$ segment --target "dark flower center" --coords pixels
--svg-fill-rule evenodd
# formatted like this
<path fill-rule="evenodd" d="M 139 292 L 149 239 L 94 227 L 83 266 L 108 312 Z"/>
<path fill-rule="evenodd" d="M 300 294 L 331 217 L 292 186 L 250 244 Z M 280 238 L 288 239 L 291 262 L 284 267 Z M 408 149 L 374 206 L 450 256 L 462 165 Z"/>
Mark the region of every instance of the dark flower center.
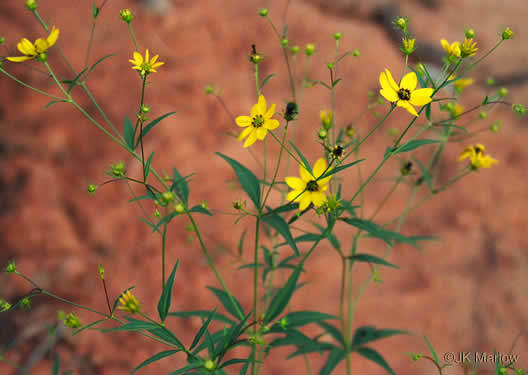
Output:
<path fill-rule="evenodd" d="M 317 182 L 315 180 L 311 180 L 313 181 L 308 182 L 306 188 L 307 191 L 313 192 L 318 191 L 319 188 Z"/>
<path fill-rule="evenodd" d="M 344 150 L 341 146 L 338 145 L 334 147 L 331 153 L 333 157 L 337 159 L 343 156 Z"/>
<path fill-rule="evenodd" d="M 399 99 L 401 100 L 405 100 L 406 101 L 410 100 L 411 94 L 410 90 L 401 88 L 403 89 L 400 89 L 397 94 Z"/>
<path fill-rule="evenodd" d="M 475 149 L 474 147 L 476 155 L 482 154 L 483 151 L 480 147 L 476 146 L 475 145 Z"/>
<path fill-rule="evenodd" d="M 264 119 L 262 115 L 261 114 L 257 114 L 259 115 L 254 116 L 252 120 L 252 126 L 256 128 L 262 127 L 264 123 Z"/>

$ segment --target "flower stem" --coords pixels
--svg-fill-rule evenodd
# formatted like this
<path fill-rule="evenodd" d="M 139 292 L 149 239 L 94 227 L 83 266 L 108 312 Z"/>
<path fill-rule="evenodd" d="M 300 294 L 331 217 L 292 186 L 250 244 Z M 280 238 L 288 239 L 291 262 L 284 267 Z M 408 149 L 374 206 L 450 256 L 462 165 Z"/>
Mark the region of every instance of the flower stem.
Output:
<path fill-rule="evenodd" d="M 139 51 L 139 49 L 137 41 L 132 27 L 131 23 L 128 23 L 129 30 L 134 43 L 135 49 L 138 53 Z"/>
<path fill-rule="evenodd" d="M 65 101 L 68 99 L 64 98 L 58 97 L 54 95 L 47 93 L 29 85 L 21 81 L 14 76 L 9 73 L 2 68 L 0 68 L 0 72 L 21 85 L 34 91 L 38 93 L 56 100 L 61 101 Z"/>

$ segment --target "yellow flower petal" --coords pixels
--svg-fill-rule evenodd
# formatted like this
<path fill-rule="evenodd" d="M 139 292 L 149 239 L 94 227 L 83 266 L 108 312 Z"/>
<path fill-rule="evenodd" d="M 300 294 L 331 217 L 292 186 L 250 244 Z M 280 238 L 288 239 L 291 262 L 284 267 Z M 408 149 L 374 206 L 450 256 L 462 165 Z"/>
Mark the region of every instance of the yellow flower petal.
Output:
<path fill-rule="evenodd" d="M 481 144 L 477 144 L 475 147 L 475 148 L 479 148 L 481 152 L 484 152 L 485 150 L 485 146 Z"/>
<path fill-rule="evenodd" d="M 303 191 L 301 190 L 294 190 L 290 192 L 289 192 L 286 198 L 286 199 L 290 201 L 299 202 L 303 194 Z"/>
<path fill-rule="evenodd" d="M 316 162 L 313 167 L 313 174 L 315 178 L 318 178 L 319 177 L 325 172 L 326 168 L 326 163 L 325 159 L 321 158 L 319 158 Z"/>
<path fill-rule="evenodd" d="M 141 65 L 143 62 L 143 57 L 139 52 L 135 51 L 134 51 L 133 55 L 134 59 L 134 63 L 138 65 Z"/>
<path fill-rule="evenodd" d="M 277 128 L 280 124 L 278 120 L 274 119 L 269 119 L 264 122 L 263 127 L 269 130 L 273 130 Z"/>
<path fill-rule="evenodd" d="M 412 105 L 421 106 L 425 105 L 431 102 L 432 101 L 431 96 L 434 90 L 431 88 L 422 88 L 424 89 L 419 89 L 412 92 L 411 95 L 410 102 Z"/>
<path fill-rule="evenodd" d="M 300 211 L 303 211 L 308 208 L 310 204 L 312 201 L 312 193 L 310 192 L 305 192 L 300 198 L 299 207 Z"/>
<path fill-rule="evenodd" d="M 268 130 L 266 128 L 262 127 L 256 129 L 257 138 L 260 140 L 264 140 L 264 139 L 266 135 Z"/>
<path fill-rule="evenodd" d="M 297 177 L 286 177 L 285 180 L 286 184 L 291 188 L 295 190 L 298 190 L 303 191 L 306 187 L 306 182 Z"/>
<path fill-rule="evenodd" d="M 488 155 L 484 156 L 481 156 L 479 159 L 480 163 L 480 167 L 485 168 L 489 168 L 495 164 L 498 163 L 498 160 L 497 160 L 492 157 Z"/>
<path fill-rule="evenodd" d="M 246 127 L 241 133 L 238 138 L 238 141 L 240 141 L 248 136 L 254 129 L 253 127 Z"/>
<path fill-rule="evenodd" d="M 254 117 L 262 113 L 259 112 L 259 108 L 258 104 L 254 104 L 252 108 L 250 114 L 251 117 Z"/>
<path fill-rule="evenodd" d="M 256 142 L 257 138 L 257 133 L 256 131 L 252 131 L 249 135 L 244 144 L 244 148 L 247 148 Z"/>
<path fill-rule="evenodd" d="M 311 197 L 311 201 L 313 202 L 314 206 L 319 207 L 323 205 L 327 200 L 326 196 L 323 193 L 319 192 L 312 192 Z"/>
<path fill-rule="evenodd" d="M 264 116 L 266 114 L 267 106 L 266 100 L 264 96 L 262 95 L 260 95 L 258 99 L 257 107 L 258 113 Z"/>
<path fill-rule="evenodd" d="M 33 58 L 34 57 L 28 56 L 18 56 L 16 57 L 7 57 L 7 60 L 14 62 L 21 62 L 29 60 Z"/>
<path fill-rule="evenodd" d="M 149 63 L 149 51 L 150 50 L 146 49 L 145 56 L 145 62 L 148 63 Z"/>
<path fill-rule="evenodd" d="M 272 104 L 269 108 L 264 115 L 264 119 L 271 119 L 272 117 L 275 113 L 276 104 Z"/>
<path fill-rule="evenodd" d="M 416 89 L 417 83 L 417 77 L 415 73 L 414 72 L 410 72 L 403 77 L 401 82 L 400 85 L 401 88 L 406 89 L 412 92 Z"/>
<path fill-rule="evenodd" d="M 396 102 L 400 99 L 399 98 L 396 92 L 390 88 L 388 89 L 381 89 L 380 91 L 380 95 L 382 95 L 387 101 L 392 102 Z"/>
<path fill-rule="evenodd" d="M 449 53 L 450 49 L 450 45 L 447 40 L 443 39 L 441 39 L 441 44 L 445 51 Z"/>
<path fill-rule="evenodd" d="M 154 64 L 157 60 L 159 56 L 160 55 L 155 55 L 155 57 L 154 55 L 150 61 L 150 64 L 153 65 L 154 65 Z"/>
<path fill-rule="evenodd" d="M 22 54 L 27 55 L 36 55 L 36 53 L 34 45 L 28 39 L 24 38 L 17 44 L 18 51 L 19 50 Z"/>
<path fill-rule="evenodd" d="M 390 86 L 394 91 L 398 92 L 400 88 L 396 83 L 393 78 L 389 70 L 387 69 L 385 69 L 386 75 L 387 80 Z"/>
<path fill-rule="evenodd" d="M 156 63 L 150 66 L 152 66 L 152 68 L 156 68 L 165 64 L 164 62 L 158 62 Z"/>
<path fill-rule="evenodd" d="M 251 125 L 251 121 L 252 121 L 251 117 L 247 116 L 238 116 L 235 120 L 236 124 L 240 127 L 246 127 Z"/>
<path fill-rule="evenodd" d="M 416 111 L 412 105 L 407 101 L 405 101 L 399 100 L 397 103 L 398 106 L 404 108 L 413 115 L 418 117 L 418 115 Z"/>
<path fill-rule="evenodd" d="M 36 40 L 34 46 L 35 44 L 35 52 L 38 54 L 45 52 L 49 47 L 48 42 L 45 40 L 41 38 L 40 38 Z"/>
<path fill-rule="evenodd" d="M 56 42 L 58 38 L 59 34 L 59 29 L 55 28 L 53 25 L 52 30 L 47 39 L 48 47 L 48 48 L 54 45 Z"/>
<path fill-rule="evenodd" d="M 299 167 L 299 173 L 301 177 L 302 180 L 307 183 L 315 179 L 314 178 L 301 164 Z"/>

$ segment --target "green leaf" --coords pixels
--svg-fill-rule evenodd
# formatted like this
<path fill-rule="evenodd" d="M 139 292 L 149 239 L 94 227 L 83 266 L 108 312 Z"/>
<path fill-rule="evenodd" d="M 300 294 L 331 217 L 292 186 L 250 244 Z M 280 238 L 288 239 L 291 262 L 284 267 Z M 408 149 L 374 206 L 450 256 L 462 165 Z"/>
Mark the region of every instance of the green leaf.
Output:
<path fill-rule="evenodd" d="M 233 320 L 229 319 L 229 318 L 222 314 L 217 312 L 212 315 L 210 311 L 204 310 L 193 310 L 195 311 L 173 312 L 169 312 L 168 315 L 169 316 L 184 318 L 189 318 L 193 317 L 206 318 L 211 315 L 213 320 L 214 320 L 228 324 L 234 324 Z"/>
<path fill-rule="evenodd" d="M 431 121 L 431 103 L 430 103 L 426 105 L 425 110 L 426 117 L 428 121 Z"/>
<path fill-rule="evenodd" d="M 108 58 L 115 56 L 115 54 L 110 54 L 103 57 L 98 60 L 91 66 L 86 74 L 86 77 L 101 63 Z"/>
<path fill-rule="evenodd" d="M 181 341 L 170 331 L 166 328 L 157 326 L 157 328 L 150 329 L 147 331 L 167 342 L 175 345 L 184 350 L 185 347 Z"/>
<path fill-rule="evenodd" d="M 192 363 L 176 371 L 170 373 L 169 375 L 179 375 L 184 374 L 190 370 L 198 368 L 203 366 L 203 363 L 201 362 L 195 362 L 197 363 Z"/>
<path fill-rule="evenodd" d="M 331 373 L 340 362 L 344 359 L 346 354 L 345 351 L 339 348 L 333 348 L 329 353 L 328 359 L 327 360 L 325 364 L 319 373 L 319 375 L 330 375 Z"/>
<path fill-rule="evenodd" d="M 234 305 L 232 301 L 229 296 L 225 291 L 212 287 L 206 287 L 213 292 L 222 304 L 227 311 L 237 319 L 244 319 L 244 311 L 239 301 L 233 296 Z"/>
<path fill-rule="evenodd" d="M 313 176 L 313 172 L 311 167 L 305 156 L 302 153 L 293 143 L 294 142 L 289 141 L 290 144 L 297 154 L 301 160 L 306 170 Z"/>
<path fill-rule="evenodd" d="M 388 372 L 392 375 L 396 375 L 394 371 L 392 369 L 380 354 L 376 351 L 370 348 L 366 347 L 362 347 L 357 350 L 358 354 L 359 354 L 365 358 L 370 360 L 374 362 L 382 367 Z"/>
<path fill-rule="evenodd" d="M 234 358 L 223 363 L 220 367 L 221 368 L 222 368 L 237 364 L 244 363 L 253 362 L 249 359 L 242 359 Z M 255 363 L 264 363 L 261 361 L 255 361 Z"/>
<path fill-rule="evenodd" d="M 487 95 L 481 104 L 482 105 L 487 105 L 489 101 L 489 97 Z"/>
<path fill-rule="evenodd" d="M 242 256 L 243 252 L 243 246 L 245 238 L 247 232 L 247 228 L 246 230 L 245 228 L 241 235 L 238 245 L 238 253 L 240 257 Z"/>
<path fill-rule="evenodd" d="M 52 369 L 52 375 L 57 375 L 59 374 L 60 364 L 60 357 L 57 353 Z"/>
<path fill-rule="evenodd" d="M 368 254 L 362 253 L 360 253 L 348 258 L 357 262 L 361 262 L 377 264 L 388 266 L 394 268 L 399 269 L 399 267 L 393 264 L 388 262 L 382 258 Z"/>
<path fill-rule="evenodd" d="M 134 319 L 128 323 L 124 324 L 120 326 L 108 329 L 104 329 L 103 332 L 128 331 L 133 331 L 152 330 L 158 328 L 159 328 L 159 326 L 151 322 L 139 320 Z"/>
<path fill-rule="evenodd" d="M 178 113 L 174 111 L 165 114 L 152 121 L 144 127 L 137 141 L 136 146 L 137 147 L 142 139 L 159 123 L 167 117 L 175 114 Z"/>
<path fill-rule="evenodd" d="M 391 329 L 377 329 L 373 326 L 363 326 L 356 329 L 351 345 L 353 349 L 362 346 L 367 343 L 382 339 L 388 337 L 396 335 L 406 334 L 410 334 L 408 331 Z"/>
<path fill-rule="evenodd" d="M 432 345 L 426 336 L 424 336 L 424 338 L 429 349 L 432 355 L 432 357 L 434 361 L 437 365 L 439 364 L 438 357 Z"/>
<path fill-rule="evenodd" d="M 323 175 L 316 179 L 318 180 L 322 179 L 337 173 L 341 171 L 357 164 L 367 159 L 361 159 L 347 164 L 338 166 L 329 170 L 323 174 Z"/>
<path fill-rule="evenodd" d="M 189 192 L 189 187 L 187 182 L 186 179 L 191 176 L 186 176 L 185 178 L 180 174 L 176 167 L 173 167 L 173 183 L 170 190 L 176 190 L 176 191 L 178 195 L 183 201 L 187 206 L 188 202 Z"/>
<path fill-rule="evenodd" d="M 400 146 L 394 150 L 393 149 L 393 154 L 408 152 L 425 145 L 437 143 L 438 143 L 442 142 L 439 140 L 425 139 L 422 139 L 418 140 L 411 140 L 408 142 Z"/>
<path fill-rule="evenodd" d="M 285 220 L 280 216 L 276 214 L 271 215 L 262 217 L 262 221 L 275 229 L 284 239 L 290 246 L 294 251 L 297 256 L 300 256 L 300 254 L 295 241 L 291 233 L 289 226 Z"/>
<path fill-rule="evenodd" d="M 122 295 L 124 295 L 126 292 L 135 288 L 135 286 L 131 286 L 123 291 L 116 299 L 113 305 L 112 312 L 112 314 L 115 310 L 117 306 Z"/>
<path fill-rule="evenodd" d="M 131 375 L 138 371 L 140 369 L 152 363 L 174 354 L 180 352 L 180 350 L 167 350 L 169 351 L 164 351 L 156 354 L 143 362 L 138 366 L 130 373 Z"/>
<path fill-rule="evenodd" d="M 264 320 L 266 323 L 273 320 L 284 311 L 288 304 L 296 288 L 299 276 L 302 269 L 302 264 L 299 264 L 292 273 L 284 286 L 275 296 L 271 302 L 265 314 Z"/>
<path fill-rule="evenodd" d="M 337 316 L 316 311 L 298 311 L 289 313 L 280 319 L 285 319 L 287 329 L 294 328 L 306 325 L 312 323 L 316 323 L 322 321 L 331 319 L 335 319 L 340 320 L 341 318 Z M 274 324 L 280 327 L 279 323 Z"/>
<path fill-rule="evenodd" d="M 268 75 L 263 81 L 260 87 L 261 92 L 262 91 L 267 82 L 273 77 L 277 75 L 278 74 L 273 73 L 273 74 Z"/>
<path fill-rule="evenodd" d="M 178 268 L 179 264 L 179 259 L 178 259 L 169 277 L 164 285 L 163 290 L 158 303 L 158 310 L 161 321 L 164 322 L 168 313 L 171 303 L 173 286 L 174 282 L 175 274 Z"/>
<path fill-rule="evenodd" d="M 155 152 L 153 151 L 149 157 L 145 165 L 145 180 L 148 176 L 150 171 L 151 162 Z"/>
<path fill-rule="evenodd" d="M 338 342 L 344 347 L 345 340 L 340 330 L 339 330 L 334 326 L 326 322 L 321 321 L 316 323 L 320 326 Z"/>
<path fill-rule="evenodd" d="M 65 100 L 53 100 L 46 104 L 47 105 L 43 108 L 47 109 L 53 105 L 58 103 L 65 102 Z"/>
<path fill-rule="evenodd" d="M 251 352 L 251 353 L 248 359 L 248 362 L 243 366 L 239 375 L 246 375 L 249 368 L 250 363 L 254 360 L 254 352 Z"/>
<path fill-rule="evenodd" d="M 189 350 L 192 350 L 199 342 L 202 336 L 203 336 L 212 320 L 213 317 L 216 313 L 217 309 L 216 307 L 213 311 L 212 310 L 207 318 L 207 319 L 198 332 L 195 336 Z"/>
<path fill-rule="evenodd" d="M 146 224 L 153 229 L 153 232 L 157 232 L 161 233 L 156 225 L 155 225 L 146 219 L 142 217 L 139 217 L 139 220 Z"/>
<path fill-rule="evenodd" d="M 213 214 L 208 210 L 204 208 L 203 208 L 201 204 L 197 205 L 196 205 L 189 210 L 191 212 L 201 213 L 209 216 L 213 216 Z"/>
<path fill-rule="evenodd" d="M 71 92 L 74 86 L 78 85 L 78 81 L 81 77 L 87 70 L 87 68 L 85 68 L 80 72 L 78 73 L 76 77 L 72 80 L 63 80 L 62 83 L 68 84 L 68 93 L 72 93 Z"/>
<path fill-rule="evenodd" d="M 123 127 L 123 136 L 127 146 L 130 150 L 134 150 L 134 144 L 135 132 L 134 127 L 127 115 L 125 119 Z"/>
<path fill-rule="evenodd" d="M 107 320 L 105 319 L 101 319 L 85 326 L 83 326 L 78 329 L 74 332 L 73 331 L 72 336 L 74 336 L 80 333 L 85 330 L 95 326 Z"/>
<path fill-rule="evenodd" d="M 221 157 L 229 163 L 236 173 L 242 187 L 249 197 L 253 202 L 258 209 L 260 209 L 260 195 L 261 193 L 259 180 L 257 178 L 250 170 L 241 164 L 237 161 L 217 152 L 216 154 Z"/>
<path fill-rule="evenodd" d="M 332 88 L 334 88 L 342 79 L 343 78 L 339 78 L 335 80 L 332 84 Z"/>
<path fill-rule="evenodd" d="M 418 167 L 428 187 L 431 192 L 433 191 L 431 176 L 423 164 L 418 160 L 414 158 L 411 159 L 418 165 Z"/>

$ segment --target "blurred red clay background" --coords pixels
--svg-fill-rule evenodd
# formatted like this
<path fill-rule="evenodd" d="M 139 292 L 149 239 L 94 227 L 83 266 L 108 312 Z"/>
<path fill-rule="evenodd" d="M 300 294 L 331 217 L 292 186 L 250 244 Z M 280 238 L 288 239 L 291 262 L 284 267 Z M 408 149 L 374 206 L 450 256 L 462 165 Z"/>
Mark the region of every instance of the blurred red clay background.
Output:
<path fill-rule="evenodd" d="M 528 162 L 526 121 L 515 117 L 509 106 L 496 107 L 485 121 L 471 125 L 473 130 L 501 120 L 505 123 L 498 135 L 485 131 L 467 142 L 481 142 L 500 163 L 491 169 L 471 174 L 409 216 L 402 232 L 411 235 L 435 235 L 442 240 L 424 244 L 425 252 L 399 244 L 387 260 L 400 266 L 401 270 L 382 269 L 383 284 L 370 284 L 358 305 L 355 326 L 369 324 L 384 328 L 407 329 L 415 335 L 391 337 L 373 345 L 399 374 L 436 374 L 435 368 L 427 361 L 412 362 L 405 352 L 428 353 L 422 336 L 427 335 L 439 353 L 469 351 L 508 353 L 515 338 L 527 325 L 528 260 L 526 168 Z M 31 276 L 39 285 L 65 298 L 102 311 L 107 308 L 96 265 L 103 263 L 112 299 L 132 284 L 145 312 L 155 317 L 161 282 L 161 240 L 137 219 L 143 214 L 137 205 L 129 203 L 130 189 L 123 183 L 106 184 L 94 197 L 87 194 L 87 184 L 104 182 L 110 164 L 123 160 L 128 166 L 130 176 L 140 176 L 140 165 L 87 121 L 70 105 L 60 104 L 44 109 L 49 100 L 1 76 L 0 143 L 1 265 L 15 257 L 19 271 Z M 109 0 L 99 17 L 90 63 L 107 54 L 116 53 L 93 72 L 86 83 L 112 121 L 120 127 L 125 116 L 134 117 L 139 102 L 140 82 L 128 63 L 134 48 L 126 26 L 119 18 L 119 10 L 130 7 L 136 14 L 133 24 L 141 51 L 148 48 L 165 62 L 148 87 L 146 103 L 153 107 L 152 118 L 170 111 L 179 111 L 151 132 L 145 144 L 146 155 L 156 149 L 153 166 L 167 172 L 175 165 L 183 175 L 195 173 L 190 184 L 192 203 L 206 200 L 210 208 L 229 211 L 233 200 L 244 198 L 242 190 L 228 187 L 234 175 L 228 164 L 213 153 L 221 152 L 240 161 L 256 171 L 259 167 L 239 142 L 224 133 L 238 130 L 213 96 L 204 95 L 204 86 L 212 82 L 222 90 L 222 98 L 233 115 L 246 114 L 256 99 L 252 66 L 246 59 L 252 44 L 267 57 L 260 66 L 262 77 L 277 73 L 264 90 L 267 99 L 281 109 L 290 98 L 286 69 L 279 44 L 269 25 L 257 15 L 257 8 L 269 6 L 271 19 L 281 28 L 286 1 L 172 1 L 162 15 L 153 13 L 131 1 Z M 337 87 L 336 120 L 340 128 L 354 119 L 367 105 L 367 90 L 378 90 L 378 73 L 386 68 L 400 73 L 404 60 L 390 28 L 377 21 L 386 14 L 405 15 L 411 19 L 411 29 L 428 62 L 435 59 L 442 39 L 461 40 L 466 26 L 476 29 L 480 57 L 495 44 L 503 27 L 509 26 L 516 34 L 469 75 L 477 82 L 462 95 L 462 104 L 471 107 L 498 89 L 484 85 L 490 75 L 509 89 L 508 102 L 527 104 L 528 51 L 525 1 L 519 0 L 414 1 L 292 0 L 287 15 L 289 41 L 302 47 L 308 42 L 317 45 L 309 78 L 326 80 L 335 48 L 331 33 L 342 31 L 341 51 L 360 49 L 361 57 L 345 59 L 338 70 L 344 79 Z M 73 337 L 67 330 L 43 357 L 34 353 L 47 339 L 44 323 L 54 324 L 58 310 L 75 311 L 85 324 L 95 320 L 95 316 L 44 297 L 36 297 L 32 309 L 0 314 L 0 348 L 17 339 L 17 345 L 4 356 L 22 365 L 32 358 L 39 359 L 27 374 L 50 374 L 51 358 L 60 353 L 64 370 L 72 369 L 81 374 L 127 374 L 140 362 L 165 348 L 137 334 L 105 334 L 90 330 Z M 219 304 L 205 286 L 219 286 L 196 241 L 189 243 L 185 219 L 175 219 L 170 226 L 167 251 L 169 268 L 180 258 L 171 310 L 212 309 Z M 249 310 L 252 301 L 251 270 L 240 270 L 227 250 L 235 252 L 238 239 L 245 227 L 251 232 L 255 223 L 246 218 L 234 226 L 234 216 L 216 214 L 214 218 L 198 216 L 198 223 L 228 285 Z M 318 310 L 338 315 L 340 260 L 328 244 L 323 243 L 308 262 L 302 280 L 311 282 L 295 295 L 291 308 Z M 41 0 L 38 12 L 60 31 L 59 44 L 78 71 L 83 65 L 92 21 L 90 1 Z M 330 94 L 318 85 L 305 91 L 300 110 L 296 143 L 312 162 L 322 154 L 315 135 L 319 125 L 319 111 L 330 107 Z M 45 34 L 20 0 L 0 1 L 0 30 L 12 55 L 22 36 L 33 40 Z M 399 109 L 362 147 L 364 176 L 376 167 L 391 139 L 386 130 L 406 127 L 411 115 Z M 373 212 L 399 172 L 398 160 L 389 161 L 366 192 L 365 213 Z M 292 348 L 277 349 L 265 363 L 262 374 L 307 374 L 301 357 L 285 361 Z M 48 92 L 59 93 L 51 80 L 21 64 L 3 62 L 3 67 L 18 78 Z M 22 278 L 0 275 L 0 297 L 13 301 L 32 290 Z M 401 213 L 411 188 L 402 185 L 376 220 L 383 224 Z M 447 150 L 440 181 L 447 181 L 462 166 L 455 161 L 465 144 L 451 143 Z M 185 343 L 190 343 L 201 321 L 173 319 L 167 324 Z M 142 374 L 167 374 L 185 363 L 184 355 L 176 355 L 145 368 Z M 385 374 L 384 370 L 358 356 L 353 357 L 353 373 Z M 528 367 L 528 339 L 521 336 L 512 352 L 520 355 L 520 366 Z M 48 59 L 58 74 L 71 79 L 55 48 Z M 344 172 L 345 191 L 352 194 L 359 187 L 356 171 Z M 365 241 L 360 249 L 381 256 L 384 250 L 382 241 Z M 377 123 L 370 114 L 354 125 L 363 136 Z M 73 95 L 98 120 L 96 109 L 79 89 Z M 351 228 L 338 225 L 336 232 L 345 247 L 350 246 Z M 315 353 L 309 359 L 317 372 L 325 359 Z M 356 276 L 355 287 L 370 273 L 365 265 Z M 251 262 L 251 236 L 246 237 L 245 260 Z M 276 160 L 278 148 L 270 140 L 269 159 Z M 0 361 L 0 374 L 18 373 Z M 461 367 L 446 368 L 444 374 L 460 374 Z M 301 52 L 297 67 L 299 77 L 305 60 Z M 261 143 L 252 148 L 262 157 Z M 315 327 L 307 327 L 311 335 L 320 331 Z M 345 373 L 342 365 L 335 373 Z"/>

